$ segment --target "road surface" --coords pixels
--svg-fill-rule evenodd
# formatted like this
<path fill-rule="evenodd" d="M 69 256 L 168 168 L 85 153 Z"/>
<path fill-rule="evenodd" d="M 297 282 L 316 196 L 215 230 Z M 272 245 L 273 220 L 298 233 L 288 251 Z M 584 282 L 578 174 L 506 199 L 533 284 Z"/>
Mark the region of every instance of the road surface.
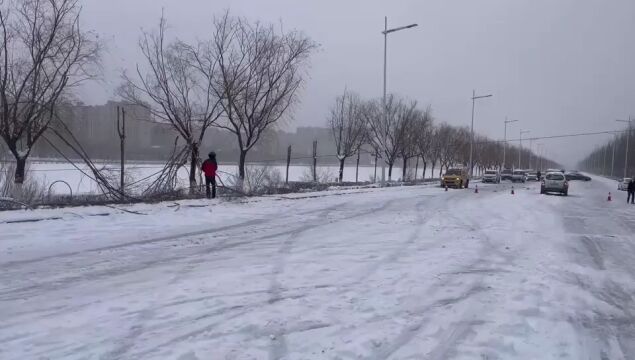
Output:
<path fill-rule="evenodd" d="M 635 359 L 635 206 L 625 205 L 625 193 L 616 194 L 614 182 L 596 178 L 590 183 L 573 182 L 569 197 L 539 194 L 537 183 L 515 186 L 516 195 L 510 195 L 511 184 L 479 185 L 479 194 L 471 190 L 444 190 L 430 186 L 324 192 L 252 199 L 244 202 L 184 202 L 180 204 L 139 205 L 122 212 L 107 208 L 64 209 L 0 214 L 0 359 L 551 359 Z M 52 220 L 27 223 L 7 223 L 11 221 L 48 217 Z M 613 192 L 613 202 L 605 201 L 609 191 Z"/>

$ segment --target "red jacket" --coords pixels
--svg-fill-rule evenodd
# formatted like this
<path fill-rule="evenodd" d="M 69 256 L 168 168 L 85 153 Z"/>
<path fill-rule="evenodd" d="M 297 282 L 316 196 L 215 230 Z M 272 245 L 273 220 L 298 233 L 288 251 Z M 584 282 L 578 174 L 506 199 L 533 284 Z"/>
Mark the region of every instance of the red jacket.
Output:
<path fill-rule="evenodd" d="M 208 159 L 207 159 L 203 162 L 202 166 L 202 170 L 204 173 L 206 177 L 216 177 L 216 174 L 218 167 L 217 163 L 215 161 Z"/>

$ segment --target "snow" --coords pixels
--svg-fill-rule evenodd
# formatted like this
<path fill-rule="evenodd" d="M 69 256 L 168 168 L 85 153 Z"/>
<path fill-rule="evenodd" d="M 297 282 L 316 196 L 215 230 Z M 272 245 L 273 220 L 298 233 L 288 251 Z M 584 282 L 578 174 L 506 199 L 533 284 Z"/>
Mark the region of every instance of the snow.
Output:
<path fill-rule="evenodd" d="M 55 182 L 60 180 L 68 183 L 74 194 L 94 193 L 99 191 L 97 184 L 83 173 L 91 174 L 90 170 L 82 164 L 77 164 L 82 171 L 78 170 L 68 163 L 34 162 L 29 165 L 29 172 L 28 176 L 32 176 L 47 188 L 53 184 L 52 192 L 59 194 L 69 194 L 69 188 L 64 184 Z M 157 174 L 162 169 L 162 165 L 157 163 L 128 163 L 126 169 L 128 183 L 149 177 L 149 181 L 154 180 L 153 174 Z M 308 165 L 291 165 L 289 171 L 289 181 L 300 181 L 307 177 L 312 179 L 312 168 Z M 223 183 L 231 183 L 238 171 L 238 167 L 234 165 L 221 165 L 219 167 L 219 177 Z M 339 165 L 331 166 L 318 166 L 317 170 L 320 177 L 334 181 L 338 178 Z M 361 182 L 372 180 L 374 175 L 374 166 L 360 166 L 359 170 L 358 179 Z M 344 168 L 344 182 L 354 182 L 356 170 L 353 161 Z M 178 176 L 180 183 L 185 187 L 188 183 L 188 170 L 184 167 L 179 172 Z M 286 173 L 286 166 L 273 164 L 268 167 L 276 170 L 280 173 L 283 180 Z M 105 163 L 98 165 L 111 168 L 118 177 L 119 163 Z M 393 171 L 393 179 L 401 178 L 402 168 L 395 167 Z M 377 168 L 377 179 L 381 179 L 381 167 Z M 418 178 L 420 179 L 424 170 L 419 167 Z M 263 164 L 249 164 L 246 166 L 266 166 Z M 429 168 L 425 177 L 431 177 Z"/>
<path fill-rule="evenodd" d="M 595 180 L 590 183 L 572 183 L 569 197 L 538 195 L 538 183 L 516 186 L 516 195 L 510 195 L 510 184 L 480 184 L 478 195 L 470 190 L 445 191 L 435 186 L 354 189 L 247 199 L 239 202 L 189 201 L 125 207 L 145 216 L 99 207 L 0 213 L 0 359 L 447 359 L 627 359 L 635 352 L 634 303 L 635 281 L 633 208 L 626 207 L 622 198 L 607 203 L 605 195 L 614 184 Z M 62 219 L 30 223 L 5 223 L 33 217 Z"/>

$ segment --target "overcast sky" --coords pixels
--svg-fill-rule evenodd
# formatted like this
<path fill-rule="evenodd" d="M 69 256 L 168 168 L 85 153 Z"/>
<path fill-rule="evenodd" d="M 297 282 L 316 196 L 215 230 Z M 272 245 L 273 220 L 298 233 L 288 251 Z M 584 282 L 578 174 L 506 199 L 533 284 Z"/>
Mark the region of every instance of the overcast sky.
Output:
<path fill-rule="evenodd" d="M 132 69 L 139 60 L 137 44 L 141 28 L 154 29 L 162 12 L 167 16 L 172 34 L 185 39 L 205 38 L 210 31 L 210 18 L 226 9 L 252 20 L 283 23 L 285 27 L 302 30 L 321 45 L 321 50 L 313 57 L 309 80 L 303 92 L 302 103 L 295 111 L 295 126 L 324 126 L 326 114 L 334 99 L 346 87 L 367 98 L 382 96 L 383 41 L 382 35 L 384 16 L 388 16 L 389 27 L 418 23 L 419 27 L 390 35 L 388 50 L 388 90 L 414 99 L 424 106 L 431 105 L 437 120 L 455 125 L 470 125 L 472 88 L 479 94 L 494 94 L 492 98 L 477 102 L 475 130 L 496 139 L 503 139 L 503 122 L 506 116 L 521 121 L 508 127 L 508 138 L 517 139 L 520 128 L 532 131 L 527 137 L 619 129 L 621 125 L 613 120 L 635 114 L 635 0 L 422 0 L 400 1 L 361 0 L 357 1 L 332 0 L 82 0 L 84 28 L 96 31 L 107 45 L 108 51 L 104 58 L 105 74 L 103 83 L 90 85 L 81 95 L 86 103 L 102 103 L 112 97 L 122 69 Z M 607 135 L 561 140 L 542 140 L 549 155 L 571 167 Z"/>

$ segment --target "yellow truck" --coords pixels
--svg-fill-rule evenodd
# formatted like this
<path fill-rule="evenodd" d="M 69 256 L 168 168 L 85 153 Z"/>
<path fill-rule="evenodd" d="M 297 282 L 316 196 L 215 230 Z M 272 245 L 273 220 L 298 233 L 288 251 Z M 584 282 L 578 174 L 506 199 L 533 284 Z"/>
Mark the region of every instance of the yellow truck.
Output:
<path fill-rule="evenodd" d="M 461 188 L 468 188 L 469 184 L 469 177 L 467 169 L 461 168 L 449 168 L 446 172 L 442 177 L 441 182 L 441 187 L 451 187 L 460 189 Z"/>

